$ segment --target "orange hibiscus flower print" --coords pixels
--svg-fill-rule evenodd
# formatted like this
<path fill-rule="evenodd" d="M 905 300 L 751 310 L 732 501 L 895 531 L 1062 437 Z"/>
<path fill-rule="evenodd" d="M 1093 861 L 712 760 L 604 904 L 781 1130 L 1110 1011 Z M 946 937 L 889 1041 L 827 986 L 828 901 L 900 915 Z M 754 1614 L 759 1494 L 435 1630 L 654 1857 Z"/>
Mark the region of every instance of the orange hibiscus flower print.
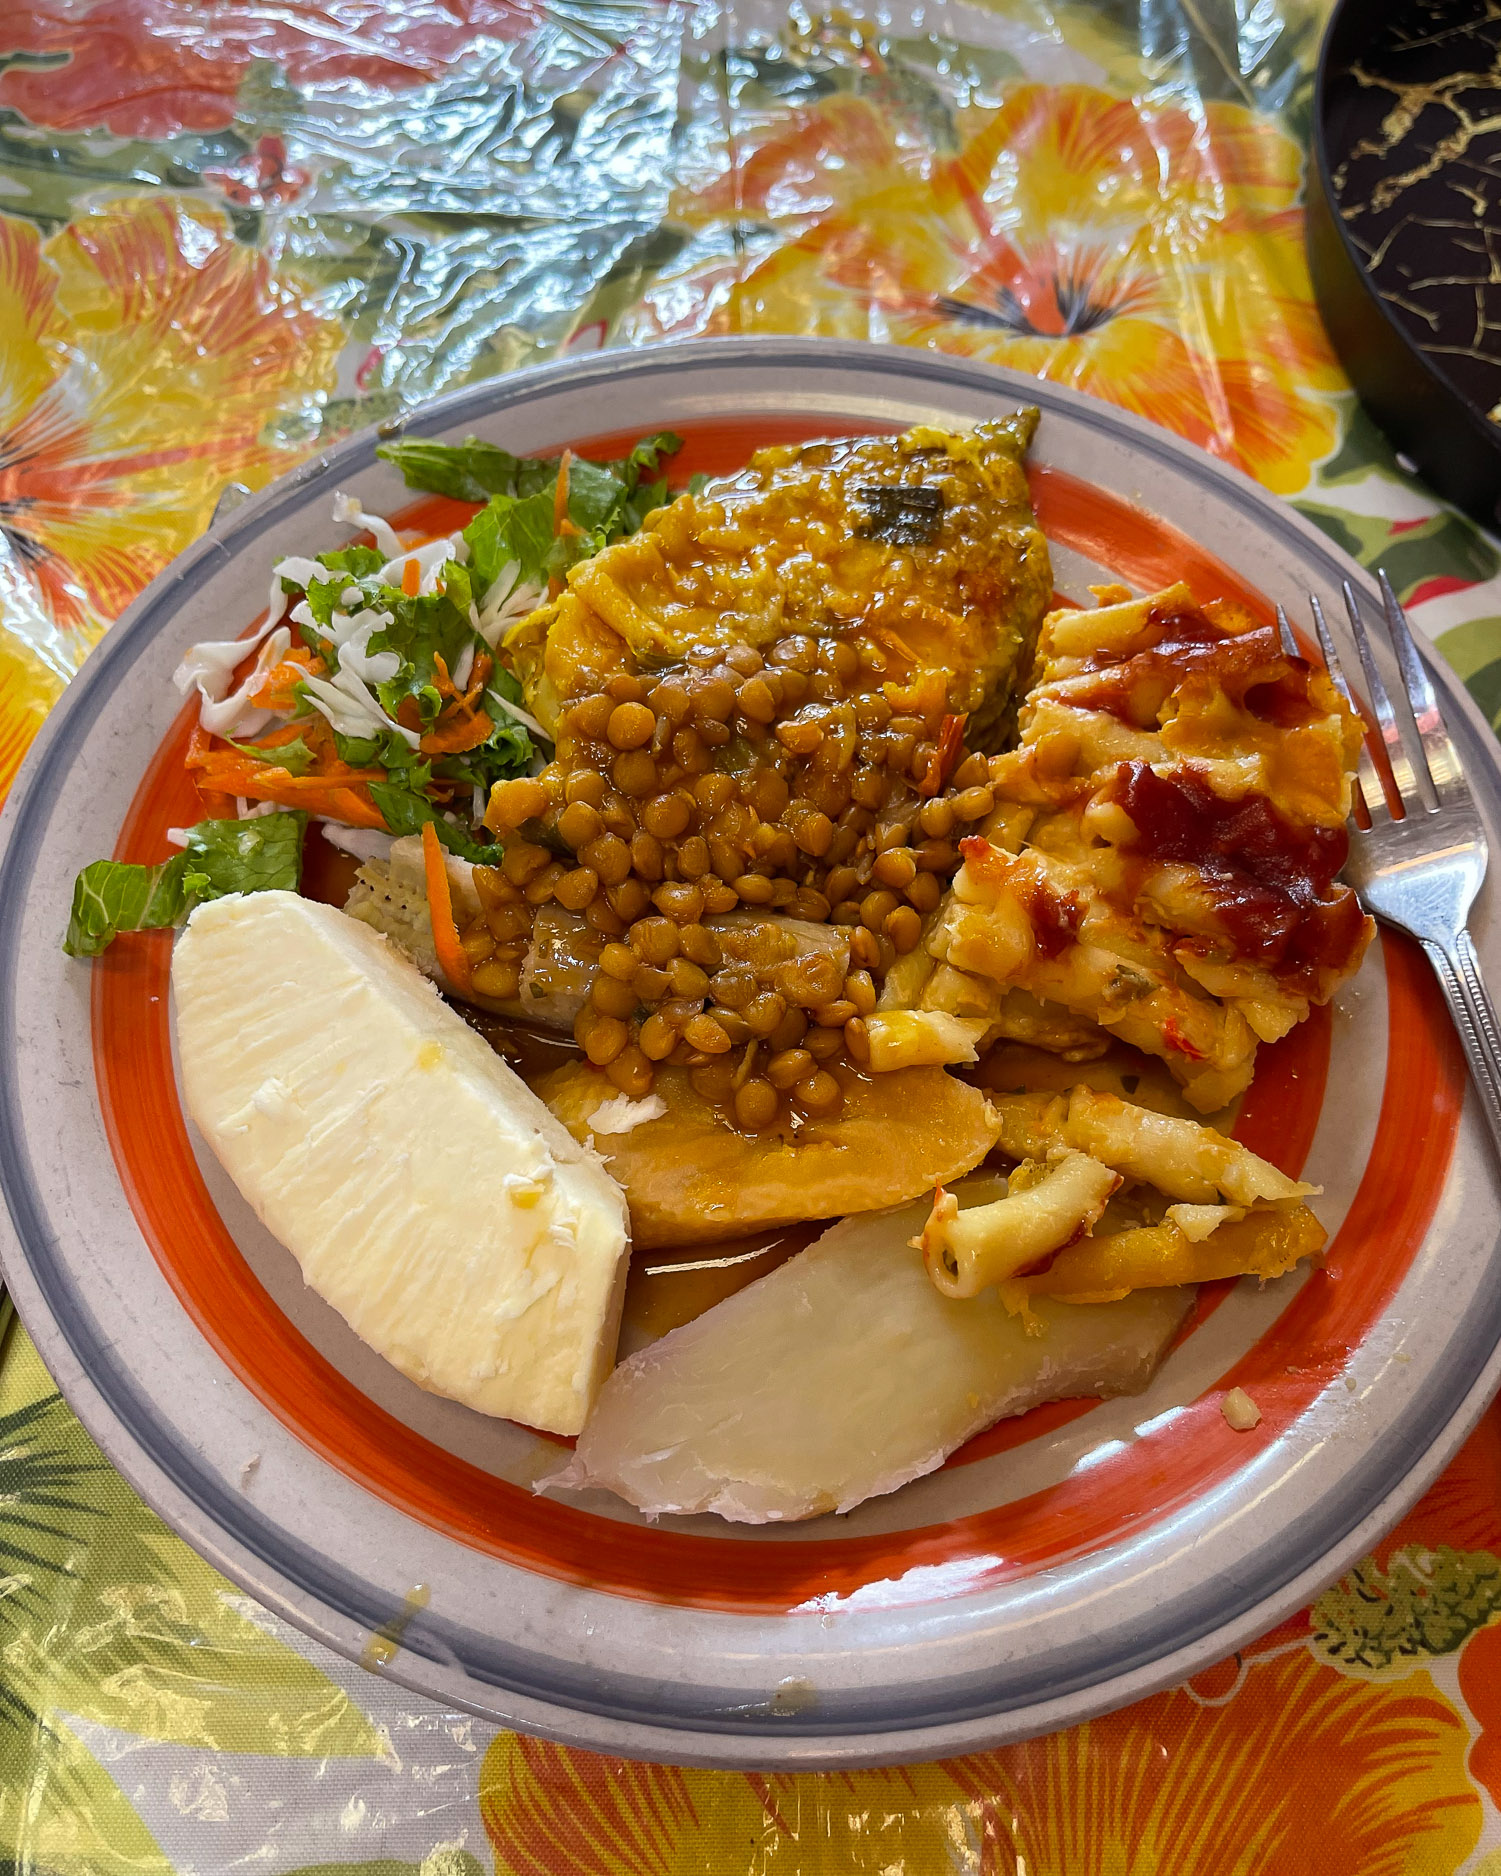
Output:
<path fill-rule="evenodd" d="M 1348 1679 L 1295 1645 L 1250 1660 L 1225 1693 L 1206 1698 L 1178 1688 L 1064 1733 L 950 1763 L 957 1784 L 981 1810 L 984 1834 L 996 1847 L 996 1876 L 1115 1876 L 1116 1872 L 1184 1870 L 1202 1876 L 1452 1876 L 1473 1852 L 1483 1823 L 1480 1800 L 1464 1774 L 1469 1728 L 1423 1670 L 1390 1685 Z"/>
<path fill-rule="evenodd" d="M 69 674 L 92 639 L 166 563 L 205 526 L 226 481 L 264 482 L 282 466 L 286 452 L 261 439 L 267 420 L 304 404 L 314 411 L 330 386 L 343 328 L 320 314 L 258 254 L 237 243 L 221 215 L 187 199 L 133 197 L 101 204 L 45 241 L 30 224 L 0 216 L 0 617 L 62 677 Z"/>
<path fill-rule="evenodd" d="M 1483 1807 L 1464 1773 L 1469 1729 L 1424 1671 L 1390 1685 L 1349 1680 L 1296 1645 L 1252 1661 L 1212 1700 L 1177 1688 L 1112 1716 L 1014 1747 L 941 1764 L 867 1772 L 765 1776 L 656 1767 L 603 1758 L 505 1734 L 492 1743 L 480 1779 L 480 1809 L 495 1851 L 497 1876 L 677 1876 L 687 1871 L 782 1876 L 953 1871 L 972 1876 L 1147 1876 L 1147 1872 L 1231 1876 L 1453 1876 L 1479 1842 Z"/>
<path fill-rule="evenodd" d="M 865 92 L 840 92 L 805 108 L 767 119 L 734 147 L 733 162 L 678 196 L 673 214 L 695 231 L 679 270 L 649 294 L 630 336 L 687 331 L 791 330 L 891 340 L 961 353 L 1079 388 L 1158 421 L 1286 494 L 1299 490 L 1336 441 L 1339 415 L 1329 393 L 1345 387 L 1315 311 L 1303 256 L 1299 149 L 1276 125 L 1239 106 L 1211 103 L 1194 116 L 1177 107 L 1120 99 L 1094 87 L 1020 85 L 996 111 L 959 113 L 960 149 L 952 154 L 914 139 L 911 127 Z"/>

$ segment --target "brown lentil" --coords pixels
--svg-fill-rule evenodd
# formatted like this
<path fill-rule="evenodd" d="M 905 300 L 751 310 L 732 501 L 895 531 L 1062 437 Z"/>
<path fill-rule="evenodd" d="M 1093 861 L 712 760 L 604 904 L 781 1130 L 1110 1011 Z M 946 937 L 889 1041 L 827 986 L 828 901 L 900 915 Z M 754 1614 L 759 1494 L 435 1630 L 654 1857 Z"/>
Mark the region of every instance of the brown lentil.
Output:
<path fill-rule="evenodd" d="M 784 999 L 773 991 L 761 991 L 740 1012 L 753 1034 L 763 1038 L 774 1037 L 787 1016 L 787 1007 Z"/>
<path fill-rule="evenodd" d="M 647 801 L 642 811 L 641 820 L 645 830 L 660 840 L 676 839 L 688 828 L 693 814 L 693 804 L 687 796 L 679 792 L 659 794 Z"/>
<path fill-rule="evenodd" d="M 550 856 L 546 848 L 519 841 L 507 844 L 502 859 L 502 868 L 505 878 L 515 886 L 522 887 L 548 864 Z"/>
<path fill-rule="evenodd" d="M 520 968 L 515 962 L 502 962 L 491 960 L 476 966 L 472 974 L 473 987 L 481 995 L 497 1001 L 505 1001 L 515 997 L 519 986 Z"/>
<path fill-rule="evenodd" d="M 624 701 L 617 704 L 611 713 L 606 728 L 607 739 L 614 748 L 621 751 L 636 750 L 649 743 L 656 728 L 656 717 L 646 705 L 639 701 Z"/>
<path fill-rule="evenodd" d="M 487 820 L 493 828 L 513 829 L 545 813 L 550 803 L 546 787 L 535 779 L 529 777 L 497 782 L 491 790 Z"/>
<path fill-rule="evenodd" d="M 504 944 L 526 938 L 530 932 L 532 920 L 530 915 L 518 898 L 498 905 L 486 911 L 485 917 L 491 933 L 496 942 Z"/>
<path fill-rule="evenodd" d="M 694 1067 L 690 1074 L 690 1084 L 703 1099 L 717 1105 L 727 1102 L 731 1097 L 733 1085 L 733 1066 L 726 1060 L 718 1059 L 706 1062 Z"/>
<path fill-rule="evenodd" d="M 606 885 L 619 885 L 627 878 L 631 870 L 630 851 L 625 842 L 616 834 L 605 832 L 586 844 L 578 853 L 581 863 L 591 868 Z"/>
<path fill-rule="evenodd" d="M 990 813 L 994 805 L 994 794 L 992 789 L 987 785 L 972 787 L 964 790 L 953 800 L 953 808 L 956 818 L 965 822 L 973 822 Z"/>
<path fill-rule="evenodd" d="M 615 787 L 623 794 L 632 798 L 648 797 L 657 790 L 659 783 L 657 764 L 647 749 L 633 749 L 616 756 L 611 773 Z"/>
<path fill-rule="evenodd" d="M 781 1018 L 765 1037 L 770 1047 L 775 1051 L 780 1051 L 800 1045 L 807 1031 L 808 1025 L 806 1017 L 800 1009 L 786 1008 Z"/>
<path fill-rule="evenodd" d="M 706 972 L 686 958 L 680 955 L 666 968 L 674 996 L 688 998 L 702 998 L 708 995 L 710 980 Z"/>
<path fill-rule="evenodd" d="M 808 1051 L 801 1048 L 789 1048 L 774 1054 L 766 1065 L 766 1078 L 773 1088 L 786 1091 L 813 1072 L 813 1057 Z"/>
<path fill-rule="evenodd" d="M 566 843 L 576 852 L 600 835 L 605 827 L 597 808 L 580 799 L 567 805 L 558 817 L 557 830 Z"/>
<path fill-rule="evenodd" d="M 641 1099 L 650 1092 L 654 1077 L 653 1064 L 637 1043 L 629 1043 L 606 1068 L 607 1077 L 614 1085 L 633 1099 Z"/>
<path fill-rule="evenodd" d="M 753 1040 L 749 1027 L 740 1013 L 732 1010 L 717 1008 L 712 1013 L 715 1020 L 721 1027 L 733 1046 L 739 1046 Z"/>
<path fill-rule="evenodd" d="M 917 873 L 916 861 L 910 852 L 903 848 L 893 847 L 879 854 L 872 866 L 872 877 L 884 886 L 900 890 L 904 889 L 912 883 Z"/>
<path fill-rule="evenodd" d="M 919 873 L 906 889 L 906 896 L 919 913 L 926 915 L 935 910 L 942 896 L 942 888 L 935 873 Z"/>
<path fill-rule="evenodd" d="M 637 830 L 636 818 L 627 800 L 612 789 L 607 791 L 601 804 L 600 813 L 606 831 L 628 842 Z"/>
<path fill-rule="evenodd" d="M 776 1088 L 768 1080 L 753 1078 L 745 1081 L 734 1093 L 734 1110 L 737 1123 L 748 1132 L 760 1132 L 772 1125 L 778 1115 L 780 1104 Z"/>
<path fill-rule="evenodd" d="M 708 844 L 702 836 L 695 835 L 681 842 L 677 850 L 676 859 L 677 868 L 682 878 L 691 881 L 699 880 L 710 871 L 710 852 Z"/>
<path fill-rule="evenodd" d="M 618 885 L 607 888 L 606 897 L 611 908 L 628 926 L 647 913 L 651 903 L 649 889 L 644 883 L 633 878 L 629 878 Z"/>
<path fill-rule="evenodd" d="M 496 939 L 482 918 L 461 937 L 461 946 L 472 965 L 481 962 L 493 953 Z"/>
<path fill-rule="evenodd" d="M 883 888 L 865 895 L 860 904 L 861 923 L 872 932 L 881 932 L 889 915 L 896 910 L 899 902 L 895 894 L 888 889 Z"/>
<path fill-rule="evenodd" d="M 683 1028 L 683 1037 L 693 1048 L 707 1054 L 720 1054 L 728 1051 L 731 1045 L 730 1038 L 720 1023 L 706 1013 L 701 1013 L 690 1018 Z"/>
<path fill-rule="evenodd" d="M 697 685 L 692 698 L 693 715 L 702 722 L 722 723 L 735 706 L 735 690 L 726 678 L 711 677 Z"/>
<path fill-rule="evenodd" d="M 575 1034 L 589 1061 L 597 1067 L 603 1067 L 614 1061 L 628 1043 L 630 1035 L 623 1020 L 587 1009 L 580 1013 L 575 1026 Z"/>
<path fill-rule="evenodd" d="M 729 1008 L 744 1010 L 758 993 L 759 981 L 755 972 L 744 964 L 734 963 L 717 972 L 710 981 L 709 988 L 716 1001 Z"/>
<path fill-rule="evenodd" d="M 576 912 L 584 911 L 595 897 L 599 888 L 599 878 L 592 868 L 585 866 L 566 871 L 556 884 L 555 897 L 566 909 Z"/>
<path fill-rule="evenodd" d="M 916 909 L 910 906 L 901 906 L 890 912 L 884 923 L 884 931 L 898 955 L 905 955 L 915 948 L 922 935 L 922 918 Z"/>
<path fill-rule="evenodd" d="M 868 972 L 878 967 L 880 955 L 875 936 L 862 927 L 851 933 L 850 946 L 850 959 L 853 965 Z"/>
<path fill-rule="evenodd" d="M 842 1090 L 833 1076 L 826 1071 L 820 1070 L 797 1084 L 795 1090 L 796 1098 L 808 1111 L 818 1114 L 828 1114 L 842 1103 Z"/>
<path fill-rule="evenodd" d="M 557 883 L 563 876 L 566 870 L 560 862 L 552 861 L 531 877 L 524 889 L 524 896 L 529 904 L 538 905 L 545 903 L 553 897 Z"/>
<path fill-rule="evenodd" d="M 626 922 L 612 910 L 605 899 L 596 896 L 585 910 L 584 917 L 591 929 L 602 937 L 618 937 L 627 930 Z"/>
<path fill-rule="evenodd" d="M 931 839 L 941 839 L 951 831 L 954 820 L 954 810 L 951 802 L 941 796 L 924 803 L 917 813 L 917 822 L 923 834 Z"/>
<path fill-rule="evenodd" d="M 600 969 L 606 975 L 624 982 L 630 982 L 639 966 L 640 961 L 636 952 L 628 943 L 611 942 L 604 947 L 600 956 Z"/>
<path fill-rule="evenodd" d="M 862 1016 L 868 1015 L 874 1011 L 877 1001 L 875 986 L 868 969 L 860 968 L 847 975 L 843 987 L 844 997 L 853 1004 L 857 1013 Z"/>
<path fill-rule="evenodd" d="M 597 694 L 586 698 L 572 707 L 568 713 L 567 726 L 577 737 L 598 740 L 605 736 L 615 705 L 607 695 Z"/>
<path fill-rule="evenodd" d="M 641 1027 L 638 1039 L 640 1047 L 648 1059 L 654 1062 L 663 1060 L 672 1053 L 678 1042 L 678 1032 L 660 1013 L 653 1013 L 646 1018 Z"/>
<path fill-rule="evenodd" d="M 665 917 L 682 925 L 696 923 L 702 918 L 704 911 L 704 894 L 698 886 L 686 883 L 672 883 L 668 882 L 657 888 L 653 895 L 654 904 Z"/>
<path fill-rule="evenodd" d="M 917 852 L 917 864 L 919 871 L 948 874 L 958 865 L 958 849 L 950 842 L 938 839 L 931 839 L 924 842 Z"/>
<path fill-rule="evenodd" d="M 652 964 L 640 964 L 631 980 L 632 988 L 639 1003 L 646 1005 L 657 1003 L 667 996 L 671 988 L 671 980 L 666 970 Z"/>
<path fill-rule="evenodd" d="M 633 872 L 638 879 L 645 882 L 655 883 L 663 879 L 665 855 L 662 843 L 648 832 L 637 832 L 630 841 L 630 855 Z"/>
<path fill-rule="evenodd" d="M 603 775 L 592 768 L 575 772 L 569 776 L 565 789 L 565 800 L 570 804 L 582 802 L 597 809 L 605 797 L 607 786 Z"/>
<path fill-rule="evenodd" d="M 683 954 L 707 971 L 716 971 L 722 962 L 722 952 L 718 940 L 704 925 L 694 923 L 683 927 L 680 932 L 680 946 Z"/>
<path fill-rule="evenodd" d="M 665 967 L 678 953 L 679 947 L 678 927 L 667 917 L 657 916 L 640 919 L 631 927 L 630 944 L 644 963 Z"/>

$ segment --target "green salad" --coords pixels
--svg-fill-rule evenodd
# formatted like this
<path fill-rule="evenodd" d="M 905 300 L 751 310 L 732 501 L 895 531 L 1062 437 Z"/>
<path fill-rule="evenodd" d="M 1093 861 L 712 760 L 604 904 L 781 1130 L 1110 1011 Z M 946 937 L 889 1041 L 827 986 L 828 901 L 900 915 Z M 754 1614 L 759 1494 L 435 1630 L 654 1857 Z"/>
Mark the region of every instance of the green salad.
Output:
<path fill-rule="evenodd" d="M 375 541 L 280 559 L 274 566 L 265 620 L 248 637 L 193 646 L 174 675 L 179 689 L 200 701 L 185 760 L 205 814 L 194 827 L 174 831 L 182 850 L 155 866 L 97 860 L 78 875 L 64 949 L 73 956 L 96 956 L 119 932 L 179 925 L 205 899 L 238 892 L 299 887 L 306 823 L 316 817 L 341 845 L 418 833 L 430 822 L 444 847 L 467 860 L 494 862 L 500 854 L 483 818 L 495 782 L 538 771 L 545 761 L 546 734 L 526 709 L 501 647 L 505 632 L 558 590 L 570 567 L 638 528 L 670 496 L 661 463 L 682 445 L 666 432 L 641 441 L 623 459 L 523 458 L 474 437 L 456 445 L 413 438 L 386 443 L 376 453 L 399 469 L 408 487 L 477 506 L 463 528 L 409 547 L 385 520 L 338 496 L 334 519 L 367 530 Z"/>

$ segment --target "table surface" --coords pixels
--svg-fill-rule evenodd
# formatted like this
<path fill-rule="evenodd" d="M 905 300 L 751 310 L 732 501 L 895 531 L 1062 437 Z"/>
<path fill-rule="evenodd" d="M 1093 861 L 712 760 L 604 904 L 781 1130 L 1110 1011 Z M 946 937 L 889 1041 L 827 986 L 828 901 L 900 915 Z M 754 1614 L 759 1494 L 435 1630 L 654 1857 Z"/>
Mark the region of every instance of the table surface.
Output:
<path fill-rule="evenodd" d="M 676 0 L 219 0 L 40 0 L 0 10 L 0 788 L 66 680 L 131 596 L 202 529 L 227 482 L 259 485 L 328 440 L 415 401 L 529 362 L 604 346 L 745 330 L 816 332 L 942 348 L 1071 383 L 1180 431 L 1290 499 L 1367 567 L 1380 563 L 1493 722 L 1501 722 L 1501 550 L 1411 480 L 1353 401 L 1311 304 L 1300 208 L 1311 74 L 1324 8 L 1313 0 L 1108 0 L 1081 7 L 1038 0 L 854 0 L 870 13 Z M 771 1777 L 628 1765 L 525 1739 L 429 1705 L 308 1643 L 235 1590 L 166 1530 L 97 1455 L 17 1328 L 0 1361 L 0 1869 L 33 1872 L 418 1872 L 425 1876 L 855 1875 L 1084 1876 L 1501 1875 L 1501 1418 L 1493 1410 L 1450 1471 L 1369 1561 L 1255 1648 L 1118 1715 L 1004 1751 L 895 1771 Z"/>

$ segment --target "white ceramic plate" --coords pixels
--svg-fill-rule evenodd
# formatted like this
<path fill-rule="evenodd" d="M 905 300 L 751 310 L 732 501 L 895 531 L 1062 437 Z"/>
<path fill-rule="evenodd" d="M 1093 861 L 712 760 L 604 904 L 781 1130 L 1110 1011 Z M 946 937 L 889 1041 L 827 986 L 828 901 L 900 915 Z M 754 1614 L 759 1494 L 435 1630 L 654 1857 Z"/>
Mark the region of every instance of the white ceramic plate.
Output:
<path fill-rule="evenodd" d="M 318 1637 L 434 1698 L 600 1750 L 686 1762 L 817 1766 L 942 1756 L 1064 1725 L 1177 1680 L 1276 1623 L 1360 1555 L 1433 1479 L 1497 1385 L 1501 1295 L 1495 1176 L 1454 1042 L 1419 957 L 1384 940 L 1335 1008 L 1263 1056 L 1242 1136 L 1326 1187 L 1320 1210 L 1334 1237 L 1327 1271 L 1206 1291 L 1194 1326 L 1142 1398 L 1044 1409 L 976 1442 L 940 1473 L 838 1519 L 760 1531 L 697 1518 L 646 1525 L 614 1500 L 551 1502 L 528 1489 L 557 1448 L 418 1391 L 361 1346 L 265 1233 L 181 1119 L 171 1064 L 165 935 L 126 939 L 93 968 L 60 953 L 74 872 L 100 854 L 163 858 L 165 826 L 192 815 L 177 753 L 183 726 L 170 675 L 185 645 L 252 622 L 275 554 L 327 547 L 336 488 L 387 514 L 411 503 L 366 432 L 247 501 L 169 568 L 110 632 L 47 722 L 0 823 L 0 1178 L 11 1216 L 0 1252 L 23 1319 L 88 1430 L 158 1512 L 229 1576 Z M 773 339 L 717 342 L 590 358 L 519 374 L 413 413 L 410 431 L 456 439 L 472 431 L 522 453 L 675 427 L 689 438 L 682 466 L 730 467 L 766 439 L 971 421 L 1026 401 L 1042 406 L 1034 489 L 1066 594 L 1107 573 L 1142 589 L 1187 574 L 1198 589 L 1292 603 L 1311 588 L 1336 612 L 1340 579 L 1370 582 L 1292 510 L 1196 450 L 1115 408 L 1011 374 L 915 351 Z M 1493 739 L 1441 669 L 1448 716 L 1488 816 L 1498 797 Z M 1218 1402 L 1238 1382 L 1266 1416 L 1254 1435 L 1230 1433 Z M 1498 979 L 1501 953 L 1482 901 L 1476 938 Z"/>

